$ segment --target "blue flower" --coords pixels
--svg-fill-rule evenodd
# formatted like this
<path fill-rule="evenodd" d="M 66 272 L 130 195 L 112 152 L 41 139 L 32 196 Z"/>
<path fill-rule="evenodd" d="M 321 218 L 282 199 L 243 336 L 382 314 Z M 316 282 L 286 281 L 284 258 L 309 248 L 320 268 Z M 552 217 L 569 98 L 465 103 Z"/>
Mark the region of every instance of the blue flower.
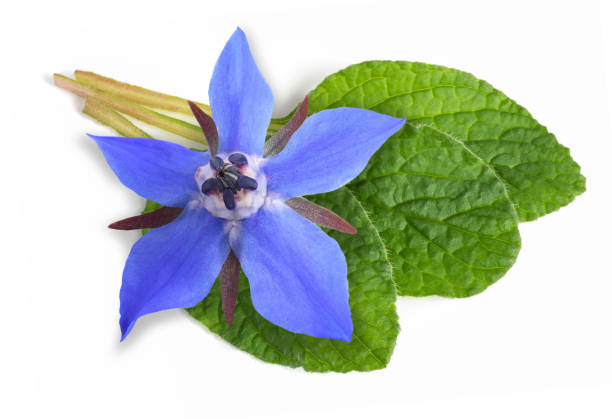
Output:
<path fill-rule="evenodd" d="M 205 298 L 224 265 L 236 268 L 238 261 L 249 281 L 253 306 L 267 320 L 292 332 L 345 341 L 351 341 L 353 327 L 348 300 L 347 264 L 339 245 L 314 224 L 300 215 L 285 202 L 292 198 L 332 191 L 346 184 L 361 172 L 374 152 L 404 124 L 403 120 L 363 109 L 339 108 L 319 112 L 306 119 L 291 135 L 291 140 L 279 154 L 264 156 L 264 143 L 273 108 L 273 95 L 254 62 L 244 33 L 238 28 L 224 48 L 217 62 L 209 88 L 212 121 L 196 114 L 209 142 L 209 152 L 197 152 L 176 144 L 145 138 L 91 137 L 96 141 L 106 160 L 121 182 L 139 195 L 168 207 L 184 208 L 172 222 L 152 230 L 137 241 L 132 248 L 125 266 L 120 294 L 120 323 L 123 339 L 128 335 L 138 318 L 146 314 L 166 309 L 192 307 Z"/>

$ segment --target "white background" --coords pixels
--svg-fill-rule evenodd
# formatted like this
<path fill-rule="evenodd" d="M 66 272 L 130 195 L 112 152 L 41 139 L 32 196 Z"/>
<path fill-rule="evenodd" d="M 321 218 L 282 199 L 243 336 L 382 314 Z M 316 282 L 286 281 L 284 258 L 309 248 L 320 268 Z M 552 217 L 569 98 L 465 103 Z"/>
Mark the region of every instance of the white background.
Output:
<path fill-rule="evenodd" d="M 235 2 L 138 1 L 87 1 L 4 2 L 0 10 L 1 235 L 1 274 L 0 415 L 4 418 L 340 418 L 403 417 L 426 418 L 612 418 L 612 289 L 610 227 L 611 160 L 612 6 L 594 1 L 377 1 Z M 275 116 L 284 115 L 325 76 L 355 62 L 372 59 L 419 60 L 467 70 L 488 81 L 525 106 L 569 148 L 588 180 L 588 192 L 560 211 L 520 227 L 524 246 L 513 269 L 483 294 L 465 300 L 400 298 L 397 303 L 402 328 L 392 360 L 387 369 L 370 373 L 314 374 L 261 362 L 217 338 L 179 309 L 143 317 L 125 343 L 119 344 L 118 296 L 124 259 L 139 233 L 107 230 L 107 223 L 140 212 L 143 201 L 119 184 L 85 133 L 106 134 L 112 132 L 79 113 L 82 102 L 51 85 L 51 73 L 85 69 L 165 92 L 207 102 L 207 86 L 217 55 L 237 25 L 245 29 L 257 61 L 276 97 Z"/>

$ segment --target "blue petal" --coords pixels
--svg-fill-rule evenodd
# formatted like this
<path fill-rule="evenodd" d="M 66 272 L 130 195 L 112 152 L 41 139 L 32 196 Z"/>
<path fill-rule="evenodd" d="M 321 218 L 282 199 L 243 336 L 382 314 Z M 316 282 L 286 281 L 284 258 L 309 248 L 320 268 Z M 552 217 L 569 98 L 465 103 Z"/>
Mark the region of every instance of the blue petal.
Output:
<path fill-rule="evenodd" d="M 279 154 L 271 158 L 266 162 L 264 170 L 268 178 L 268 190 L 277 193 L 285 199 L 304 195 L 328 192 L 339 188 L 357 176 L 365 167 L 370 158 L 382 145 L 386 140 L 403 126 L 405 120 L 363 109 L 349 108 L 337 108 L 319 112 L 309 117 L 294 134 L 285 149 Z"/>
<path fill-rule="evenodd" d="M 123 272 L 123 281 L 120 293 L 120 304 L 122 340 L 128 335 L 138 318 L 146 314 L 166 309 L 191 307 L 201 301 L 209 292 L 229 252 L 229 247 L 222 220 L 211 215 L 207 210 L 200 208 L 192 208 L 190 204 L 176 220 L 164 226 L 152 230 L 137 241 L 132 248 Z"/>
<path fill-rule="evenodd" d="M 103 137 L 88 135 L 97 142 L 107 162 L 122 183 L 142 197 L 167 206 L 178 207 L 184 207 L 194 193 L 198 193 L 195 175 L 198 167 L 208 164 L 208 153 L 197 152 L 176 144 L 163 141 L 145 138 Z"/>
<path fill-rule="evenodd" d="M 263 208 L 252 217 L 244 220 L 230 235 L 230 243 L 239 260 L 250 284 L 252 301 L 255 308 L 262 316 L 271 322 L 292 332 L 350 342 L 353 328 L 348 300 L 347 264 L 338 244 L 315 225 L 300 216 L 284 204 L 279 203 L 273 208 Z"/>
<path fill-rule="evenodd" d="M 258 69 L 251 54 L 247 40 L 242 30 L 238 28 L 226 44 L 216 64 L 209 88 L 209 98 L 214 120 L 217 126 L 219 135 L 219 152 L 241 151 L 247 154 L 262 154 L 266 134 L 272 113 L 274 99 L 271 91 Z"/>

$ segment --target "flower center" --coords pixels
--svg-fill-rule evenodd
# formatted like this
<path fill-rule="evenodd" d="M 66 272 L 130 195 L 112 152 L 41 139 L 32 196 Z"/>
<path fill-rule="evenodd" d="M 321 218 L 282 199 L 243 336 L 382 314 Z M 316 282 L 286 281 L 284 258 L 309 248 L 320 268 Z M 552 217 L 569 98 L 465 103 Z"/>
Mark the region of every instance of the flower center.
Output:
<path fill-rule="evenodd" d="M 238 152 L 232 153 L 222 153 L 211 158 L 208 165 L 200 167 L 196 173 L 196 180 L 202 192 L 201 196 L 204 207 L 215 216 L 230 220 L 236 220 L 248 217 L 256 212 L 264 204 L 267 188 L 266 176 L 259 170 L 259 164 L 262 159 L 256 156 L 248 156 Z"/>

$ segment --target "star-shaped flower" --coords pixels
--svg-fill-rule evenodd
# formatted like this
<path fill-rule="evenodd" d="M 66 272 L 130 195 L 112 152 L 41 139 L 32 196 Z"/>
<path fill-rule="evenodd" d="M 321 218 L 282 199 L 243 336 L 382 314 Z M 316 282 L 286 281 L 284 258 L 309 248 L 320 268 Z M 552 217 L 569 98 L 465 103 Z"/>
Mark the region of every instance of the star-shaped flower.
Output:
<path fill-rule="evenodd" d="M 194 306 L 208 294 L 217 276 L 221 278 L 222 293 L 233 309 L 240 266 L 248 278 L 254 308 L 267 320 L 292 332 L 345 341 L 351 341 L 353 327 L 348 300 L 347 266 L 343 253 L 336 242 L 300 213 L 315 221 L 326 215 L 325 210 L 297 197 L 328 192 L 343 186 L 361 172 L 374 152 L 404 124 L 404 120 L 362 109 L 339 108 L 318 112 L 305 120 L 307 100 L 298 110 L 289 124 L 264 145 L 273 106 L 273 94 L 255 64 L 244 33 L 238 28 L 226 45 L 217 62 L 209 88 L 212 119 L 195 105 L 191 105 L 209 143 L 209 152 L 197 152 L 176 144 L 145 138 L 93 137 L 120 181 L 141 196 L 166 206 L 148 219 L 155 228 L 134 243 L 125 266 L 120 296 L 120 325 L 124 340 L 140 316 L 161 310 Z"/>

